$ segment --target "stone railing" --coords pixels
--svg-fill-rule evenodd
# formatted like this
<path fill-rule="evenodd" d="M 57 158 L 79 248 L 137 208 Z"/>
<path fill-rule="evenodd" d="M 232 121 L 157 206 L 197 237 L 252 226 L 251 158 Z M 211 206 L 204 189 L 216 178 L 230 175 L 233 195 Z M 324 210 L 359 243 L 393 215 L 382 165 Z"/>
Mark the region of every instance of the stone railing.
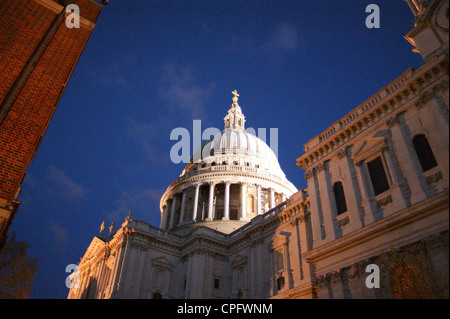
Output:
<path fill-rule="evenodd" d="M 264 213 L 264 214 L 259 215 L 252 219 L 246 224 L 229 234 L 226 234 L 216 230 L 204 226 L 200 226 L 195 229 L 192 234 L 184 235 L 185 236 L 178 235 L 170 231 L 164 230 L 144 222 L 133 220 L 127 223 L 125 227 L 154 235 L 164 240 L 168 240 L 177 243 L 181 243 L 189 236 L 196 236 L 200 235 L 214 239 L 218 239 L 225 242 L 228 242 L 246 233 L 247 230 L 276 216 L 286 207 L 286 202 L 282 202 L 282 203 Z"/>
<path fill-rule="evenodd" d="M 252 167 L 248 167 L 237 165 L 216 165 L 214 166 L 210 166 L 202 168 L 195 169 L 191 169 L 190 171 L 174 180 L 169 186 L 169 187 L 173 186 L 182 181 L 194 176 L 208 173 L 219 172 L 240 172 L 254 174 L 259 176 L 263 176 L 276 181 L 284 183 L 285 179 L 279 176 L 272 174 L 265 169 L 258 168 Z"/>
<path fill-rule="evenodd" d="M 409 78 L 410 78 L 415 69 L 411 68 L 405 72 L 398 78 L 380 90 L 375 94 L 363 103 L 361 104 L 352 111 L 334 123 L 324 131 L 311 140 L 307 142 L 304 146 L 304 151 L 307 151 L 329 138 L 331 136 L 345 129 L 347 125 L 362 115 L 370 110 L 391 94 L 402 87 L 404 82 Z"/>

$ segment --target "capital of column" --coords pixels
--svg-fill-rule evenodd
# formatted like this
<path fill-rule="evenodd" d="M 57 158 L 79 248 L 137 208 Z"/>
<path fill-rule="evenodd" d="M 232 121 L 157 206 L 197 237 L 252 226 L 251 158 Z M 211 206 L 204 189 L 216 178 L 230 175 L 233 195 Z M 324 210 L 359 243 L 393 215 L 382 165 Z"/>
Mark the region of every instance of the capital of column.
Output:
<path fill-rule="evenodd" d="M 386 123 L 389 128 L 391 128 L 397 124 L 399 124 L 399 120 L 397 116 L 392 116 L 392 117 L 388 119 Z"/>
<path fill-rule="evenodd" d="M 312 169 L 308 169 L 307 171 L 306 169 L 305 176 L 305 180 L 307 180 L 311 178 L 312 176 L 313 178 L 313 171 Z"/>
<path fill-rule="evenodd" d="M 315 168 L 317 172 L 321 172 L 321 171 L 325 170 L 325 166 L 323 162 L 322 162 L 318 164 Z"/>

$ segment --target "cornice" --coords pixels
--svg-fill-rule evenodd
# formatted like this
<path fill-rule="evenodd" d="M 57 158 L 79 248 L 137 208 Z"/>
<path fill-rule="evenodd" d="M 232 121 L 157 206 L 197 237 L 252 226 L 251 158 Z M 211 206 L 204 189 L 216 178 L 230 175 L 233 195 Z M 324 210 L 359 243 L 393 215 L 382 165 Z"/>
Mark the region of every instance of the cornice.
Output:
<path fill-rule="evenodd" d="M 427 199 L 413 206 L 404 209 L 392 215 L 387 216 L 376 222 L 370 224 L 349 234 L 306 252 L 304 256 L 308 263 L 315 264 L 322 260 L 339 254 L 354 247 L 358 246 L 401 228 L 407 225 L 435 214 L 443 209 L 449 205 L 448 200 L 448 187 L 445 191 L 433 197 Z M 379 254 L 384 247 L 379 247 L 377 251 Z M 445 223 L 441 225 L 445 229 Z M 448 218 L 447 220 L 447 231 L 448 229 Z"/>
<path fill-rule="evenodd" d="M 376 129 L 378 126 L 386 124 L 387 119 L 398 114 L 413 105 L 424 102 L 426 98 L 432 97 L 434 88 L 448 87 L 448 74 L 445 70 L 448 65 L 448 57 L 441 56 L 429 61 L 415 71 L 407 78 L 405 74 L 392 83 L 400 82 L 401 86 L 391 90 L 391 92 L 370 107 L 364 103 L 355 109 L 322 133 L 318 135 L 305 145 L 305 153 L 297 159 L 297 166 L 307 170 L 318 163 L 322 161 L 328 160 L 335 156 L 341 156 L 337 153 L 344 147 L 348 147 L 358 138 L 371 129 Z M 306 145 L 314 140 L 315 138 L 320 140 L 315 144 L 306 149 Z M 435 70 L 440 70 L 439 75 L 436 76 Z M 336 123 L 345 123 L 339 128 L 334 128 L 341 125 Z M 368 100 L 376 100 L 375 96 Z"/>

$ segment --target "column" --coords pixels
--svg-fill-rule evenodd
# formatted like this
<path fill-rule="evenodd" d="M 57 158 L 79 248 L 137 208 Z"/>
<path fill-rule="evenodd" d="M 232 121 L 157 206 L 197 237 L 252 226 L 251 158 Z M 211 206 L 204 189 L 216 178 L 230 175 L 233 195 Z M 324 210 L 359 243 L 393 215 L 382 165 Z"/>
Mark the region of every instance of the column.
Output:
<path fill-rule="evenodd" d="M 423 177 L 422 170 L 411 140 L 409 136 L 408 136 L 406 124 L 403 123 L 403 119 L 399 116 L 390 119 L 387 125 L 391 128 L 393 142 L 398 154 L 399 154 L 398 159 L 406 174 L 405 178 L 407 179 L 409 187 L 411 191 L 411 204 L 416 203 L 426 198 L 426 192 L 427 186 Z"/>
<path fill-rule="evenodd" d="M 325 225 L 326 241 L 333 240 L 339 237 L 340 228 L 337 226 L 335 218 L 336 214 L 336 205 L 332 193 L 331 183 L 329 175 L 329 162 L 321 162 L 317 167 L 317 176 L 319 188 L 322 210 L 324 223 Z"/>
<path fill-rule="evenodd" d="M 243 182 L 241 182 L 241 207 L 240 216 L 240 220 L 247 220 L 246 211 L 246 184 Z"/>
<path fill-rule="evenodd" d="M 167 220 L 169 213 L 169 204 L 167 200 L 166 203 L 163 215 L 161 219 L 161 221 L 160 228 L 165 229 L 166 229 L 167 225 Z"/>
<path fill-rule="evenodd" d="M 227 181 L 225 183 L 225 189 L 224 208 L 224 218 L 223 216 L 222 220 L 229 220 L 229 214 L 230 192 L 230 188 L 231 182 Z"/>
<path fill-rule="evenodd" d="M 448 145 L 449 138 L 449 125 L 443 113 L 441 108 L 435 98 L 424 102 L 426 106 L 420 106 L 419 111 L 420 117 L 423 123 L 423 128 L 429 131 L 429 137 L 427 137 L 429 143 L 433 151 L 435 157 L 444 176 L 448 176 L 449 164 L 449 158 L 448 154 L 449 144 Z M 428 108 L 428 111 L 425 109 Z"/>
<path fill-rule="evenodd" d="M 342 174 L 344 181 L 343 185 L 344 189 L 345 198 L 350 218 L 350 223 L 347 227 L 353 229 L 351 230 L 356 230 L 363 227 L 363 216 L 360 216 L 360 204 L 361 200 L 357 197 L 362 191 L 357 189 L 357 185 L 356 176 L 354 181 L 350 165 L 353 165 L 347 150 L 343 148 L 343 150 L 338 151 L 338 162 L 342 170 Z"/>
<path fill-rule="evenodd" d="M 274 189 L 271 188 L 270 191 L 270 209 L 274 208 L 275 206 L 275 194 Z"/>
<path fill-rule="evenodd" d="M 392 185 L 390 185 L 391 192 L 393 200 L 396 206 L 396 210 L 402 209 L 408 206 L 408 202 L 403 195 L 399 183 L 399 181 L 393 160 L 393 158 L 395 155 L 392 148 L 391 143 L 388 143 L 391 145 L 386 146 L 382 152 L 381 155 L 388 167 L 386 171 L 386 174 L 388 177 L 391 176 Z"/>
<path fill-rule="evenodd" d="M 169 228 L 170 230 L 173 226 L 175 213 L 176 201 L 176 196 L 174 193 L 172 201 L 171 213 L 170 216 Z"/>
<path fill-rule="evenodd" d="M 260 185 L 256 185 L 257 187 L 257 201 L 256 205 L 257 215 L 263 214 L 261 212 L 261 187 Z"/>
<path fill-rule="evenodd" d="M 373 192 L 367 183 L 370 183 L 370 178 L 366 172 L 365 165 L 364 161 L 359 161 L 361 162 L 355 163 L 359 174 L 358 175 L 359 182 L 363 191 L 362 205 L 365 211 L 364 218 L 364 224 L 367 225 L 375 220 L 375 216 L 376 210 L 375 202 L 373 198 L 374 196 Z"/>
<path fill-rule="evenodd" d="M 206 219 L 206 221 L 212 221 L 213 219 L 213 209 L 214 195 L 215 183 L 213 182 L 209 182 L 210 187 L 209 194 L 208 211 L 208 215 Z"/>
<path fill-rule="evenodd" d="M 181 207 L 180 216 L 179 220 L 178 225 L 181 225 L 183 223 L 184 219 L 185 208 L 186 194 L 186 190 L 184 190 L 182 194 L 182 198 Z"/>
<path fill-rule="evenodd" d="M 311 168 L 305 172 L 305 178 L 307 182 L 310 200 L 311 222 L 313 234 L 313 242 L 314 248 L 320 246 L 321 242 L 325 237 L 325 230 L 323 226 L 323 219 L 321 206 L 319 200 L 319 192 L 317 182 L 317 176 L 315 176 L 315 169 Z"/>
<path fill-rule="evenodd" d="M 197 217 L 198 206 L 198 202 L 199 192 L 200 184 L 197 184 L 195 187 L 194 204 L 193 209 L 193 213 L 192 217 L 193 221 L 196 221 Z"/>

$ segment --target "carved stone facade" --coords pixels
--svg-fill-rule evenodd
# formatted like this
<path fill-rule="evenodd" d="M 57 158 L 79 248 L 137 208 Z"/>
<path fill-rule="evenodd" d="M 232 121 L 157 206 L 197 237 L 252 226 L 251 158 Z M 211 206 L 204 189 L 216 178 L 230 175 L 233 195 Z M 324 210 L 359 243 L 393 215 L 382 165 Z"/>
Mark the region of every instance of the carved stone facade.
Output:
<path fill-rule="evenodd" d="M 120 229 L 106 236 L 103 225 L 101 235 L 95 237 L 79 265 L 79 288 L 70 289 L 68 298 L 448 298 L 449 161 L 448 38 L 448 23 L 437 17 L 448 11 L 448 1 L 406 0 L 416 17 L 416 25 L 406 37 L 424 57 L 424 64 L 418 70 L 410 69 L 361 105 L 304 145 L 305 153 L 297 159 L 297 165 L 304 169 L 308 188 L 288 194 L 291 184 L 278 180 L 276 164 L 266 165 L 254 158 L 252 170 L 238 169 L 241 158 L 225 161 L 223 171 L 210 164 L 208 172 L 202 171 L 204 162 L 189 166 L 175 182 L 171 184 L 161 200 L 162 223 L 160 229 L 128 216 Z M 225 126 L 243 129 L 244 119 L 240 107 L 236 116 L 227 116 Z M 379 279 L 376 288 L 366 283 L 375 264 Z M 211 204 L 222 205 L 224 213 L 220 213 Z M 272 167 L 262 175 L 263 167 Z M 170 202 L 177 197 L 176 208 Z M 210 161 L 217 153 L 205 157 Z M 231 217 L 231 209 L 239 212 Z M 203 201 L 210 206 L 198 205 Z"/>

